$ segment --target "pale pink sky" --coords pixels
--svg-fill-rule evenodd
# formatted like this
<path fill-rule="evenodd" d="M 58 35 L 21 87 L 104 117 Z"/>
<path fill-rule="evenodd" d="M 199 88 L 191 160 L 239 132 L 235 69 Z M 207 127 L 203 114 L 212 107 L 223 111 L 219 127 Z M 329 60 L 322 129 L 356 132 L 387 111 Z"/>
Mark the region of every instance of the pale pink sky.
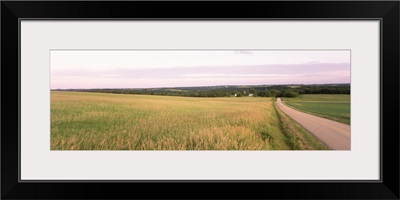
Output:
<path fill-rule="evenodd" d="M 341 50 L 337 51 L 268 51 L 226 50 L 222 51 L 198 50 L 173 50 L 157 51 L 153 50 L 135 51 L 65 51 L 57 50 L 51 52 L 51 89 L 61 89 L 110 88 L 144 88 L 227 85 L 253 85 L 276 84 L 313 84 L 336 83 L 350 83 L 350 51 Z"/>

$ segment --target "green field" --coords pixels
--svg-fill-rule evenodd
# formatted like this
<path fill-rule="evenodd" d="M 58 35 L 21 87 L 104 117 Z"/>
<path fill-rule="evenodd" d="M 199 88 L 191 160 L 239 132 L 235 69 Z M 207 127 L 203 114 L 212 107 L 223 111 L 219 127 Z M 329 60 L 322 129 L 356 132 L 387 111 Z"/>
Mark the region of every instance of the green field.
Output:
<path fill-rule="evenodd" d="M 273 105 L 274 99 L 270 98 L 245 97 L 241 98 L 199 98 L 141 95 L 132 95 L 74 92 L 59 92 L 51 91 L 51 150 L 58 150 L 274 150 L 297 149 L 326 149 L 322 144 L 307 132 L 301 129 L 283 114 L 278 112 Z"/>
<path fill-rule="evenodd" d="M 320 95 L 314 94 L 312 95 L 300 95 L 299 97 L 291 98 L 284 98 L 285 104 L 292 107 L 302 111 L 310 113 L 340 122 L 350 124 L 350 95 Z"/>

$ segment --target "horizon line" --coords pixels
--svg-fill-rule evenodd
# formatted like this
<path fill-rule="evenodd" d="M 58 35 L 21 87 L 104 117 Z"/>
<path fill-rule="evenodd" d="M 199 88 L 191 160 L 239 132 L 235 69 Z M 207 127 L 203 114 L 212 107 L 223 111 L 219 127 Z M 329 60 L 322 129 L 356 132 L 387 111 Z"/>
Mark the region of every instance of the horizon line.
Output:
<path fill-rule="evenodd" d="M 228 86 L 254 86 L 272 86 L 291 85 L 342 85 L 347 84 L 351 85 L 351 83 L 323 83 L 303 84 L 298 84 L 288 83 L 286 84 L 271 84 L 251 85 L 207 85 L 199 86 L 201 85 L 195 86 L 181 86 L 161 87 L 150 87 L 142 88 L 144 87 L 139 88 L 129 87 L 109 88 L 104 87 L 102 88 L 70 88 L 60 89 L 62 88 L 52 89 L 50 87 L 50 90 L 81 90 L 100 89 L 157 89 L 176 88 L 183 88 L 202 87 L 209 87 Z"/>

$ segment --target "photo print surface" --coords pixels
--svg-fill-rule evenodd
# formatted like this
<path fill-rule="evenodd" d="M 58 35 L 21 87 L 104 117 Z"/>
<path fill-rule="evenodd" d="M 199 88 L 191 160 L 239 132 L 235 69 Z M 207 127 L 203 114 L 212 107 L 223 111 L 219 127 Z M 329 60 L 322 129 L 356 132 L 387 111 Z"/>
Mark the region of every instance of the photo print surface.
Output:
<path fill-rule="evenodd" d="M 351 150 L 350 118 L 350 50 L 244 50 L 237 50 L 50 50 L 51 78 L 50 82 L 51 104 L 51 139 L 50 150 L 347 150 Z"/>

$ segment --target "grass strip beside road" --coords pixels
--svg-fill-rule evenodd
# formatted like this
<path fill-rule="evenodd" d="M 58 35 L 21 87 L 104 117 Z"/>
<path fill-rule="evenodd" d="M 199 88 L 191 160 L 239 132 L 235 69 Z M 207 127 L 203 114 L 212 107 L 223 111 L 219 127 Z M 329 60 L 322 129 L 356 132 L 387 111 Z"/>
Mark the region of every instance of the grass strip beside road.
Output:
<path fill-rule="evenodd" d="M 277 112 L 279 117 L 280 123 L 281 121 L 282 132 L 288 137 L 289 143 L 294 150 L 328 150 L 328 148 L 320 141 L 317 138 L 287 115 L 282 111 L 274 104 L 275 109 Z"/>

